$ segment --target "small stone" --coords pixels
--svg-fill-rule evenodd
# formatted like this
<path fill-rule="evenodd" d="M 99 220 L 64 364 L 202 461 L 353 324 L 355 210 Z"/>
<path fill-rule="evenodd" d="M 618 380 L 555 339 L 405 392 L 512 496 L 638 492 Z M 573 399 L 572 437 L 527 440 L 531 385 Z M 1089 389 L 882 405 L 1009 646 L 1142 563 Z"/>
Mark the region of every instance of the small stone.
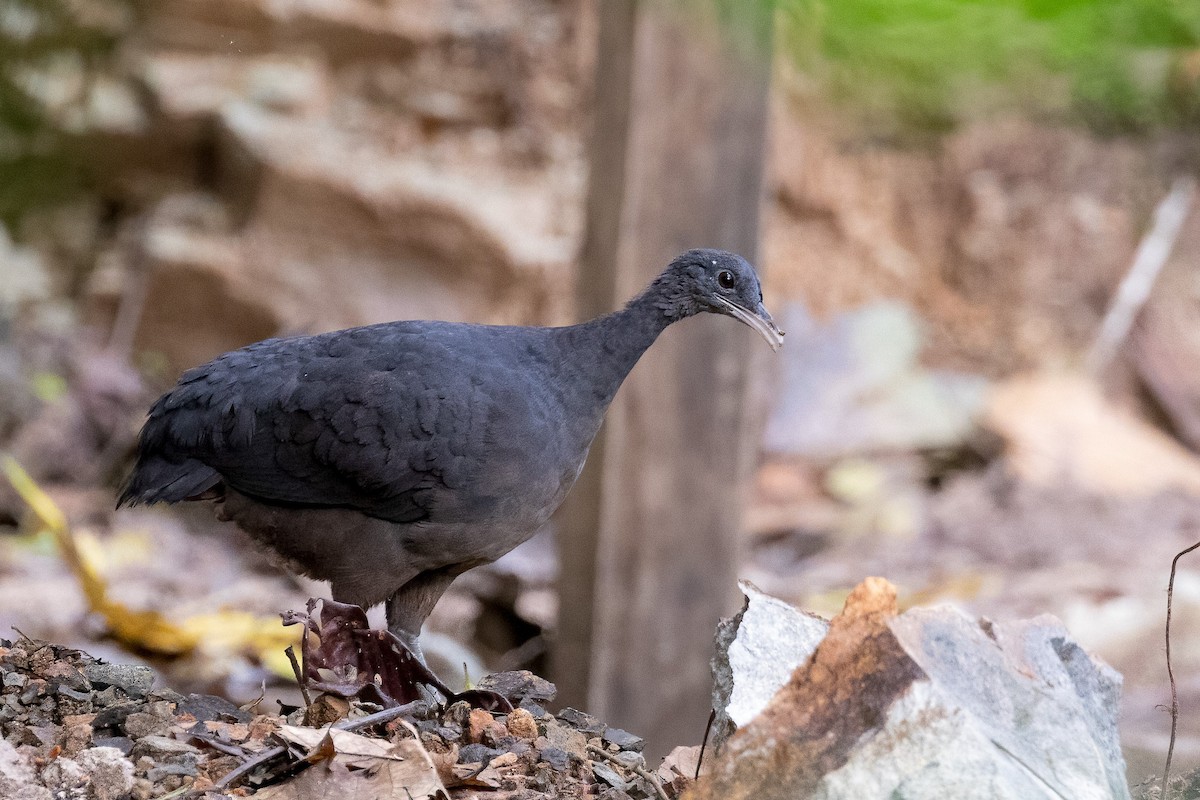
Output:
<path fill-rule="evenodd" d="M 95 706 L 99 708 L 104 708 L 112 706 L 116 706 L 126 701 L 129 697 L 124 692 L 117 688 L 111 686 L 99 691 L 93 692 L 92 697 L 92 701 Z"/>
<path fill-rule="evenodd" d="M 6 688 L 11 687 L 15 687 L 19 689 L 25 687 L 28 681 L 28 677 L 22 673 L 16 672 L 6 672 L 3 677 L 3 686 Z"/>
<path fill-rule="evenodd" d="M 173 775 L 167 775 L 159 782 L 155 784 L 159 790 L 170 796 L 174 796 L 175 790 L 182 788 L 184 779 L 182 777 Z"/>
<path fill-rule="evenodd" d="M 494 722 L 483 730 L 480 742 L 487 746 L 502 750 L 506 750 L 518 740 L 509 734 L 505 725 L 499 722 Z"/>
<path fill-rule="evenodd" d="M 156 700 L 147 703 L 145 707 L 146 712 L 165 720 L 171 719 L 175 712 L 176 705 L 173 701 Z"/>
<path fill-rule="evenodd" d="M 0 661 L 7 667 L 17 670 L 28 670 L 29 666 L 29 659 L 28 652 L 24 649 L 20 647 L 11 647 Z"/>
<path fill-rule="evenodd" d="M 541 760 L 550 765 L 552 769 L 561 772 L 567 769 L 570 761 L 570 757 L 566 751 L 556 747 L 548 746 L 549 747 L 539 748 Z"/>
<path fill-rule="evenodd" d="M 41 782 L 56 795 L 66 797 L 75 797 L 86 782 L 87 776 L 83 768 L 74 760 L 67 758 L 58 758 L 51 761 L 41 772 Z"/>
<path fill-rule="evenodd" d="M 472 709 L 469 714 L 466 728 L 468 741 L 472 743 L 478 743 L 482 741 L 485 730 L 490 726 L 495 723 L 494 717 L 487 711 L 480 709 Z"/>
<path fill-rule="evenodd" d="M 185 703 L 192 697 L 205 697 L 210 700 L 215 700 L 226 705 L 233 705 L 231 702 L 223 698 L 200 695 L 190 695 L 186 697 L 172 689 L 164 687 L 152 690 L 146 697 L 150 702 L 166 701 L 174 705 L 179 705 Z M 243 712 L 235 704 L 233 708 L 238 709 L 238 713 L 245 714 L 248 712 Z"/>
<path fill-rule="evenodd" d="M 459 726 L 451 724 L 443 724 L 437 720 L 420 720 L 415 724 L 419 732 L 429 734 L 439 738 L 447 742 L 454 742 L 459 740 L 462 735 L 462 730 Z"/>
<path fill-rule="evenodd" d="M 500 754 L 500 751 L 485 746 L 481 744 L 468 744 L 459 750 L 458 763 L 479 763 L 483 765 L 487 765 L 494 758 Z"/>
<path fill-rule="evenodd" d="M 167 721 L 154 714 L 146 712 L 135 712 L 127 716 L 122 727 L 127 735 L 135 740 L 154 735 L 163 735 L 171 728 Z"/>
<path fill-rule="evenodd" d="M 169 776 L 188 777 L 194 777 L 199 773 L 194 759 L 158 765 L 149 770 L 146 775 L 147 779 L 155 783 L 160 783 Z"/>
<path fill-rule="evenodd" d="M 0 796 L 9 794 L 19 787 L 32 783 L 35 779 L 33 769 L 30 763 L 11 743 L 4 739 L 0 739 Z"/>
<path fill-rule="evenodd" d="M 40 675 L 54 663 L 58 658 L 53 648 L 50 647 L 41 642 L 36 642 L 37 648 L 30 653 L 29 660 L 29 669 L 33 672 Z"/>
<path fill-rule="evenodd" d="M 533 701 L 526 699 L 519 704 L 519 707 L 527 711 L 537 720 L 541 720 L 549 716 L 549 712 L 544 707 Z"/>
<path fill-rule="evenodd" d="M 27 682 L 26 688 L 21 692 L 19 698 L 21 704 L 27 706 L 33 705 L 39 698 L 45 695 L 47 689 L 47 685 L 46 681 L 39 679 L 32 679 Z"/>
<path fill-rule="evenodd" d="M 442 716 L 445 723 L 457 725 L 464 730 L 468 730 L 470 717 L 473 710 L 469 703 L 462 701 L 458 701 L 451 704 L 445 711 Z"/>
<path fill-rule="evenodd" d="M 555 685 L 527 670 L 519 670 L 492 674 L 481 678 L 476 688 L 495 692 L 505 697 L 514 705 L 519 705 L 527 699 L 542 704 L 552 701 L 557 695 L 557 690 Z"/>
<path fill-rule="evenodd" d="M 595 717 L 573 708 L 565 708 L 555 716 L 587 736 L 598 736 L 605 732 L 607 726 Z"/>
<path fill-rule="evenodd" d="M 95 737 L 92 742 L 94 748 L 101 748 L 99 747 L 118 749 L 123 755 L 129 755 L 132 751 L 134 744 L 133 740 L 127 737 L 121 736 L 114 736 L 110 737 Z"/>
<path fill-rule="evenodd" d="M 58 695 L 75 701 L 79 703 L 90 703 L 92 698 L 92 693 L 89 691 L 78 691 L 64 685 L 60 685 L 57 689 Z"/>
<path fill-rule="evenodd" d="M 628 783 L 611 767 L 607 764 L 595 760 L 592 764 L 592 769 L 595 776 L 614 788 L 624 791 L 628 787 Z"/>
<path fill-rule="evenodd" d="M 562 749 L 579 762 L 585 762 L 589 760 L 587 753 L 587 738 L 580 732 L 575 730 L 556 720 L 552 719 L 546 727 L 546 738 L 550 747 Z"/>
<path fill-rule="evenodd" d="M 190 714 L 200 721 L 223 719 L 227 721 L 243 722 L 248 723 L 253 719 L 253 715 L 243 710 L 228 700 L 212 696 L 196 694 L 191 694 L 180 700 L 171 701 L 177 703 L 173 713 L 180 714 Z M 163 698 L 170 701 L 172 698 Z"/>
<path fill-rule="evenodd" d="M 69 757 L 74 757 L 82 751 L 91 746 L 93 730 L 90 721 L 86 719 L 88 715 L 81 715 L 83 719 L 77 717 L 75 722 L 69 723 L 64 720 L 63 734 L 61 738 L 61 743 L 64 753 Z"/>
<path fill-rule="evenodd" d="M 245 723 L 233 723 L 216 720 L 211 720 L 203 722 L 197 722 L 193 727 L 194 731 L 203 734 L 211 734 L 224 741 L 228 742 L 241 743 L 250 738 L 250 726 Z"/>
<path fill-rule="evenodd" d="M 604 730 L 603 740 L 608 743 L 615 745 L 621 750 L 640 752 L 644 749 L 645 743 L 644 739 L 621 729 L 609 727 Z"/>
<path fill-rule="evenodd" d="M 312 727 L 321 727 L 339 721 L 348 715 L 350 707 L 349 701 L 344 698 L 334 696 L 326 693 L 319 696 L 314 701 L 305 711 L 305 725 Z"/>
<path fill-rule="evenodd" d="M 506 725 L 508 732 L 518 739 L 531 740 L 535 739 L 539 733 L 536 721 L 531 713 L 526 708 L 517 708 L 507 716 Z"/>
<path fill-rule="evenodd" d="M 50 665 L 41 672 L 42 677 L 49 679 L 61 687 L 66 687 L 77 692 L 82 692 L 89 695 L 92 688 L 87 678 L 78 670 L 69 664 L 60 661 Z"/>
<path fill-rule="evenodd" d="M 52 725 L 29 725 L 27 730 L 32 737 L 36 740 L 36 744 L 43 746 L 52 746 L 58 743 L 59 726 Z"/>
<path fill-rule="evenodd" d="M 119 749 L 108 747 L 92 747 L 79 754 L 77 761 L 89 777 L 88 792 L 89 800 L 118 800 L 131 792 L 134 784 L 134 766 Z"/>
<path fill-rule="evenodd" d="M 199 752 L 197 748 L 185 742 L 173 739 L 160 735 L 150 735 L 136 741 L 133 753 L 137 756 L 147 756 L 155 758 L 161 758 L 184 754 L 194 754 Z"/>
<path fill-rule="evenodd" d="M 141 706 L 135 703 L 123 703 L 109 706 L 98 712 L 92 724 L 95 730 L 116 730 L 122 728 L 127 717 L 140 710 Z"/>
<path fill-rule="evenodd" d="M 91 683 L 101 688 L 108 686 L 118 687 L 133 697 L 143 697 L 152 689 L 154 674 L 150 667 L 138 665 L 124 665 L 95 662 L 84 666 L 83 674 Z"/>
<path fill-rule="evenodd" d="M 12 800 L 55 800 L 55 796 L 49 790 L 42 786 L 34 784 L 29 784 L 16 789 L 14 793 L 10 795 L 5 795 Z"/>

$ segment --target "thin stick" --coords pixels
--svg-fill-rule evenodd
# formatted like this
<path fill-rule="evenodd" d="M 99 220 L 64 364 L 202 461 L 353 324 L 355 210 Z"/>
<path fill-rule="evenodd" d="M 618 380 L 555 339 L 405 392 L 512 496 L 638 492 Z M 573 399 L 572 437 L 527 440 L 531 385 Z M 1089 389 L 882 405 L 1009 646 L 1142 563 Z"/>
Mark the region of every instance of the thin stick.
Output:
<path fill-rule="evenodd" d="M 711 730 L 716 716 L 716 710 L 714 707 L 710 712 L 698 756 L 694 779 L 698 780 Z"/>
<path fill-rule="evenodd" d="M 659 780 L 656 776 L 641 767 L 631 766 L 624 764 L 611 754 L 604 750 L 594 745 L 587 745 L 587 751 L 592 754 L 596 755 L 620 767 L 630 770 L 650 783 L 655 789 L 656 793 L 661 800 L 670 800 Z"/>
<path fill-rule="evenodd" d="M 1172 671 L 1170 646 L 1171 645 L 1170 632 L 1173 598 L 1173 590 L 1176 573 L 1177 564 L 1181 557 L 1195 550 L 1200 547 L 1200 541 L 1177 554 L 1172 561 L 1167 592 L 1167 605 L 1165 631 L 1166 662 L 1171 694 L 1171 725 L 1169 742 L 1164 771 L 1162 786 L 1163 797 L 1166 796 L 1170 770 L 1176 738 L 1177 726 L 1179 711 L 1176 683 Z"/>
<path fill-rule="evenodd" d="M 258 767 L 287 752 L 287 748 L 283 746 L 277 746 L 263 751 L 253 758 L 244 762 L 228 773 L 214 785 L 214 789 L 219 792 L 223 791 L 237 781 L 243 776 Z"/>
<path fill-rule="evenodd" d="M 390 708 L 352 720 L 343 720 L 331 727 L 341 730 L 353 731 L 388 722 L 412 712 L 424 705 L 421 701 L 414 701 L 407 704 Z M 288 749 L 282 745 L 266 750 L 235 768 L 214 785 L 215 791 L 223 791 L 239 779 L 254 769 L 286 753 Z"/>
<path fill-rule="evenodd" d="M 424 701 L 418 700 L 406 704 L 389 708 L 358 718 L 343 720 L 337 723 L 333 727 L 341 730 L 354 731 L 391 721 L 409 714 L 425 706 Z"/>
<path fill-rule="evenodd" d="M 312 705 L 312 701 L 308 691 L 301 667 L 297 659 L 292 645 L 288 645 L 284 651 L 291 665 L 303 699 L 307 708 Z"/>
<path fill-rule="evenodd" d="M 1180 230 L 1190 210 L 1195 192 L 1195 179 L 1187 175 L 1176 178 L 1169 193 L 1156 208 L 1151 227 L 1139 244 L 1132 265 L 1120 284 L 1101 325 L 1100 330 L 1086 359 L 1086 367 L 1092 375 L 1099 375 L 1108 365 L 1126 338 L 1138 313 L 1146 302 L 1156 280 L 1172 251 Z"/>

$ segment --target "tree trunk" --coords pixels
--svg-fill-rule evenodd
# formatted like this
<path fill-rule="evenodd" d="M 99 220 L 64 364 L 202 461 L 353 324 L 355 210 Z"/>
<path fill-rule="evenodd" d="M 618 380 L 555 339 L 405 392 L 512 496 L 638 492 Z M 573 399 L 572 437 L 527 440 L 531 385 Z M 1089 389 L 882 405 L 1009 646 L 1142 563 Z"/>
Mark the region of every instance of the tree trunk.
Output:
<path fill-rule="evenodd" d="M 757 449 L 758 416 L 747 401 L 753 366 L 769 350 L 751 331 L 726 318 L 702 315 L 669 328 L 634 370 L 616 398 L 584 472 L 560 516 L 562 564 L 560 626 L 553 661 L 561 699 L 647 737 L 655 751 L 701 740 L 709 708 L 711 639 L 718 619 L 735 611 L 742 488 Z M 584 318 L 613 309 L 642 289 L 673 256 L 691 247 L 720 247 L 756 259 L 769 77 L 770 17 L 765 3 L 730 4 L 737 16 L 720 0 L 690 2 L 606 0 L 601 4 L 587 235 L 581 257 L 580 312 Z"/>

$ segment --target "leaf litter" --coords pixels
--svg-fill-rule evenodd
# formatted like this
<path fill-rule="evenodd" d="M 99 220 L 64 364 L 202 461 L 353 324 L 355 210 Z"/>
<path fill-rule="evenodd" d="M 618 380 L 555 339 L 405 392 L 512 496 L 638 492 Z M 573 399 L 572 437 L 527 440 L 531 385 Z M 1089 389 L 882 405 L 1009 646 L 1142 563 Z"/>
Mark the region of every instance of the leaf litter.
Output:
<path fill-rule="evenodd" d="M 525 670 L 485 676 L 471 692 L 445 694 L 435 684 L 424 698 L 398 705 L 389 693 L 390 707 L 363 699 L 363 695 L 381 698 L 380 685 L 401 693 L 388 682 L 354 680 L 334 687 L 349 697 L 327 692 L 317 695 L 308 708 L 281 707 L 279 714 L 256 714 L 220 698 L 156 688 L 151 668 L 105 663 L 81 651 L 24 638 L 0 643 L 0 796 L 10 797 L 20 785 L 27 800 L 46 800 L 57 795 L 101 800 L 129 798 L 260 796 L 285 800 L 392 797 L 515 800 L 598 797 L 607 800 L 645 800 L 677 797 L 692 781 L 669 763 L 657 774 L 646 768 L 642 739 L 573 709 L 550 713 L 555 686 Z M 319 658 L 347 650 L 334 634 L 376 643 L 347 621 L 357 616 L 340 604 L 330 604 L 318 620 L 301 613 L 293 617 L 326 629 L 326 640 L 310 643 L 305 675 L 338 667 Z M 358 654 L 359 676 L 381 666 Z M 327 718 L 312 725 L 316 708 Z"/>

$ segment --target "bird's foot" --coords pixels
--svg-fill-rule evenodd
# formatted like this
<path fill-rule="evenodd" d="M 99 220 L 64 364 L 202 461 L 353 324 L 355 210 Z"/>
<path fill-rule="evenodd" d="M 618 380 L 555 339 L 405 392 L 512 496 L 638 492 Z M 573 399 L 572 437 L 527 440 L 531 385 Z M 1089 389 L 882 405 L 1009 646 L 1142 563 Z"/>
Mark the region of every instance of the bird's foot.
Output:
<path fill-rule="evenodd" d="M 428 665 L 419 642 L 419 636 L 406 630 L 393 630 L 392 632 L 418 661 L 423 666 L 428 670 Z"/>

